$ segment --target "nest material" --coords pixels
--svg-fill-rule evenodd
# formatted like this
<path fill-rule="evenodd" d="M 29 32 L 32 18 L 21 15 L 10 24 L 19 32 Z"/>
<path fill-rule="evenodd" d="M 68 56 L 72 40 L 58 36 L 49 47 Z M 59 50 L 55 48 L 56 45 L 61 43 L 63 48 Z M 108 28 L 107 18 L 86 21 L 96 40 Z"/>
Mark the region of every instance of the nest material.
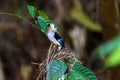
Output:
<path fill-rule="evenodd" d="M 60 60 L 67 60 L 72 59 L 78 62 L 79 62 L 76 58 L 72 51 L 69 49 L 64 48 L 59 52 L 55 49 L 53 49 L 53 45 L 55 44 L 51 44 L 51 45 L 48 52 L 47 57 L 44 61 L 43 59 L 43 62 L 39 64 L 39 69 L 40 71 L 38 76 L 36 80 L 46 80 L 46 67 L 50 61 L 55 59 Z"/>

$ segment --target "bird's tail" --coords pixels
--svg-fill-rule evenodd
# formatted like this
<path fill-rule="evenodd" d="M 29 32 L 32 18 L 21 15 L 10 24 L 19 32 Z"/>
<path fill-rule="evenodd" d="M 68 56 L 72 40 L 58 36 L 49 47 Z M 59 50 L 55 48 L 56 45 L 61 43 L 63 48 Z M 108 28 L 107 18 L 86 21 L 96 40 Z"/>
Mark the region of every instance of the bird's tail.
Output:
<path fill-rule="evenodd" d="M 58 44 L 57 51 L 61 51 L 64 47 L 65 46 L 59 45 Z"/>

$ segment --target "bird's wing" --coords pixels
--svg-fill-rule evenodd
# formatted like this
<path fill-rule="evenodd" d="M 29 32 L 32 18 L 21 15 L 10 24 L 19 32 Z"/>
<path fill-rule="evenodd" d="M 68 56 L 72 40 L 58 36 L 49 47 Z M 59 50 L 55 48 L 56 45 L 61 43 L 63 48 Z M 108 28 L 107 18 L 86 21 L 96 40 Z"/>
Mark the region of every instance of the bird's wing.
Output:
<path fill-rule="evenodd" d="M 56 31 L 54 36 L 57 41 L 63 46 L 64 46 L 64 43 L 61 37 L 58 32 L 57 33 Z"/>
<path fill-rule="evenodd" d="M 55 32 L 55 33 L 54 37 L 58 40 L 59 39 L 61 39 L 61 37 L 58 32 Z"/>

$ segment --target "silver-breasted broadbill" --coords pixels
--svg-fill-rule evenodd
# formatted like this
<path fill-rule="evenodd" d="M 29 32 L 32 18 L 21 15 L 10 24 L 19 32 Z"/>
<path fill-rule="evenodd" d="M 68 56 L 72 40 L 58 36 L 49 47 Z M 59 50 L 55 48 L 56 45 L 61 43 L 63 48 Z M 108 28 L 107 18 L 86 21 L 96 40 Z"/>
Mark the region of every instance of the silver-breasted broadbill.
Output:
<path fill-rule="evenodd" d="M 44 33 L 46 34 L 48 38 L 54 45 L 55 46 L 56 46 L 58 51 L 62 50 L 63 46 L 64 48 L 64 43 L 62 38 L 61 37 L 59 32 L 59 28 L 57 24 L 55 23 L 53 23 L 55 22 L 51 20 L 43 11 L 37 10 L 38 9 L 30 5 L 27 6 L 27 7 L 30 14 L 34 19 L 35 17 L 35 23 L 38 28 Z"/>

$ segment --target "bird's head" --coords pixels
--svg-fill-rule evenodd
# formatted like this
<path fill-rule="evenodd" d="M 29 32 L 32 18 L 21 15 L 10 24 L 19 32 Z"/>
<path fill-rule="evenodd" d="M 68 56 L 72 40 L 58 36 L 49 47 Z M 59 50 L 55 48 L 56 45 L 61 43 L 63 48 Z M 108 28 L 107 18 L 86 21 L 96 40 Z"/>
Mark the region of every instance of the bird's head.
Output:
<path fill-rule="evenodd" d="M 58 29 L 55 28 L 55 24 L 51 23 L 49 24 L 48 25 L 47 30 L 50 31 L 56 31 Z"/>

